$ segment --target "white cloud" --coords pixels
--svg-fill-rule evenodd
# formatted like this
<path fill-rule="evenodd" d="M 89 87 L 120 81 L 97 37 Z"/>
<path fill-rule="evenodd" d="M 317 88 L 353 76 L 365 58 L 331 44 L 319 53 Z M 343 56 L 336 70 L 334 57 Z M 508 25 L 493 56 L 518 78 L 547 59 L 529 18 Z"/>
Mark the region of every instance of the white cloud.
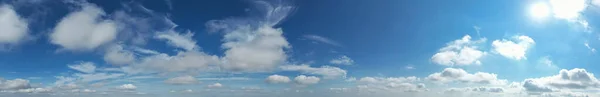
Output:
<path fill-rule="evenodd" d="M 473 45 L 484 42 L 487 40 L 485 38 L 478 40 L 475 41 L 471 40 L 471 36 L 467 35 L 465 35 L 462 39 L 456 40 L 452 42 L 448 43 L 446 47 L 440 49 L 438 53 L 434 54 L 431 59 L 434 63 L 442 65 L 450 66 L 459 65 L 457 66 L 466 65 L 477 64 L 481 64 L 480 60 L 479 59 L 485 55 L 487 54 L 487 53 L 480 50 L 475 46 Z"/>
<path fill-rule="evenodd" d="M 496 74 L 491 73 L 479 72 L 472 74 L 470 74 L 462 69 L 452 68 L 447 68 L 440 72 L 434 73 L 428 76 L 426 79 L 433 82 L 440 83 L 458 82 L 465 83 L 479 84 L 490 85 L 504 85 L 508 82 L 505 80 L 498 79 Z"/>
<path fill-rule="evenodd" d="M 395 91 L 398 92 L 414 92 L 429 91 L 426 88 L 425 84 L 421 83 L 415 83 L 421 80 L 420 79 L 414 76 L 410 76 L 411 77 L 365 77 L 361 78 L 357 81 L 359 86 L 360 86 L 359 90 L 365 90 L 383 92 Z"/>
<path fill-rule="evenodd" d="M 267 77 L 265 81 L 265 82 L 273 84 L 284 83 L 288 83 L 290 82 L 290 78 L 286 76 L 276 75 L 271 75 Z"/>
<path fill-rule="evenodd" d="M 297 71 L 301 72 L 305 74 L 309 74 L 320 75 L 324 77 L 326 79 L 331 79 L 338 78 L 342 77 L 342 78 L 346 77 L 347 71 L 339 68 L 337 67 L 327 66 L 323 66 L 319 68 L 310 67 L 309 65 L 286 65 L 279 67 L 284 71 Z"/>
<path fill-rule="evenodd" d="M 380 77 L 364 77 L 359 79 L 358 82 L 370 84 L 379 84 L 386 83 L 384 84 L 391 83 L 400 83 L 415 82 L 420 80 L 420 79 L 414 76 L 409 76 L 411 77 L 386 77 L 388 78 Z"/>
<path fill-rule="evenodd" d="M 314 76 L 310 76 L 300 75 L 294 78 L 294 82 L 299 85 L 308 85 L 317 84 L 320 80 L 320 78 Z"/>
<path fill-rule="evenodd" d="M 551 93 L 544 93 L 539 96 L 544 97 L 596 97 L 594 96 L 590 96 L 584 93 L 568 92 L 553 92 Z"/>
<path fill-rule="evenodd" d="M 67 50 L 87 51 L 92 50 L 100 46 L 110 42 L 116 38 L 117 34 L 117 28 L 113 20 L 103 20 L 102 17 L 106 15 L 102 9 L 92 4 L 85 3 L 81 4 L 82 8 L 75 12 L 70 13 L 59 22 L 50 35 L 50 39 L 52 44 L 60 45 L 62 47 Z"/>
<path fill-rule="evenodd" d="M 211 68 L 208 66 L 219 64 L 219 59 L 217 56 L 205 54 L 206 53 L 202 52 L 191 50 L 193 51 L 180 52 L 173 56 L 170 56 L 166 54 L 158 54 L 142 58 L 140 62 L 134 64 L 130 67 L 131 71 L 138 71 L 136 72 L 130 72 L 133 73 L 143 73 L 168 72 L 172 72 L 195 71 L 203 71 Z"/>
<path fill-rule="evenodd" d="M 125 90 L 136 90 L 137 88 L 135 85 L 131 84 L 122 84 L 124 85 L 117 86 L 116 89 Z"/>
<path fill-rule="evenodd" d="M 77 73 L 73 75 L 76 77 L 77 77 L 79 81 L 86 82 L 100 81 L 101 80 L 114 79 L 125 75 L 126 74 L 118 73 L 99 73 L 83 74 Z"/>
<path fill-rule="evenodd" d="M 586 46 L 586 48 L 587 48 L 591 51 L 589 52 L 595 53 L 596 51 L 596 49 L 591 47 L 590 47 L 588 42 L 586 42 L 585 41 L 584 46 Z M 600 0 L 599 0 L 599 1 L 600 1 Z"/>
<path fill-rule="evenodd" d="M 183 49 L 187 51 L 197 49 L 196 40 L 195 42 L 192 38 L 194 34 L 190 31 L 184 34 L 180 34 L 172 29 L 170 30 L 168 30 L 168 32 L 157 33 L 157 34 L 155 37 L 155 38 L 163 40 L 167 40 L 169 45 Z"/>
<path fill-rule="evenodd" d="M 354 64 L 354 60 L 353 60 L 350 58 L 344 55 L 344 56 L 339 57 L 341 58 L 334 59 L 330 61 L 331 64 L 342 65 L 350 65 Z"/>
<path fill-rule="evenodd" d="M 210 85 L 206 86 L 209 88 L 219 88 L 223 87 L 223 85 L 219 83 L 215 83 Z"/>
<path fill-rule="evenodd" d="M 210 21 L 206 24 L 210 31 L 217 31 L 224 32 L 225 34 L 223 41 L 222 47 L 226 50 L 223 58 L 223 64 L 220 66 L 225 70 L 237 72 L 265 72 L 274 70 L 277 66 L 286 62 L 288 56 L 284 50 L 285 49 L 291 48 L 288 42 L 283 35 L 282 29 L 278 28 L 272 28 L 282 20 L 286 18 L 289 13 L 294 10 L 294 7 L 286 5 L 280 2 L 276 3 L 271 3 L 264 1 L 254 1 L 257 7 L 255 7 L 258 14 L 258 18 L 243 18 L 245 19 L 236 18 L 221 20 L 216 20 Z M 248 55 L 252 55 L 252 57 L 248 57 Z"/>
<path fill-rule="evenodd" d="M 187 75 L 189 76 L 182 76 L 171 78 L 168 79 L 164 81 L 165 83 L 170 84 L 180 85 L 191 84 L 196 84 L 200 82 L 195 78 L 191 76 Z"/>
<path fill-rule="evenodd" d="M 12 6 L 3 4 L 1 5 L 0 6 L 0 29 L 2 29 L 2 31 L 0 31 L 0 44 L 17 44 L 28 36 L 28 33 L 29 29 L 27 20 L 24 19 L 18 15 L 15 11 Z"/>
<path fill-rule="evenodd" d="M 0 90 L 11 90 L 26 89 L 31 87 L 29 83 L 29 80 L 22 79 L 6 80 L 0 79 Z"/>
<path fill-rule="evenodd" d="M 600 0 L 592 0 L 592 4 L 596 6 L 600 6 Z"/>
<path fill-rule="evenodd" d="M 560 70 L 559 74 L 557 75 L 545 77 L 537 78 L 533 78 L 527 79 L 523 82 L 523 86 L 528 92 L 532 93 L 549 92 L 561 90 L 584 89 L 599 89 L 600 87 L 600 83 L 594 76 L 594 74 L 588 72 L 584 69 L 574 68 L 576 69 L 566 70 L 564 69 Z"/>
<path fill-rule="evenodd" d="M 517 60 L 526 59 L 526 54 L 528 49 L 532 47 L 535 43 L 533 39 L 527 36 L 521 35 L 519 36 L 514 36 L 514 41 L 506 40 L 505 39 L 501 40 L 494 40 L 492 44 L 494 52 L 506 57 L 509 58 Z"/>
<path fill-rule="evenodd" d="M 325 37 L 320 36 L 316 35 L 304 35 L 303 38 L 313 40 L 311 41 L 315 41 L 331 45 L 336 46 L 342 46 L 341 44 L 337 42 L 332 40 Z"/>
<path fill-rule="evenodd" d="M 94 73 L 96 70 L 96 65 L 95 67 L 94 63 L 90 62 L 81 62 L 78 64 L 68 65 L 69 68 L 85 73 Z"/>
<path fill-rule="evenodd" d="M 405 66 L 405 69 L 410 70 L 416 69 L 414 66 L 410 65 L 409 66 Z"/>
<path fill-rule="evenodd" d="M 587 1 L 585 0 L 549 0 L 553 12 L 555 17 L 569 20 L 576 19 L 580 17 L 582 11 L 586 9 L 587 5 Z"/>
<path fill-rule="evenodd" d="M 106 51 L 106 52 L 103 59 L 108 63 L 115 65 L 126 65 L 134 62 L 136 58 L 133 52 L 126 50 L 125 51 L 122 45 L 115 45 L 111 47 Z"/>

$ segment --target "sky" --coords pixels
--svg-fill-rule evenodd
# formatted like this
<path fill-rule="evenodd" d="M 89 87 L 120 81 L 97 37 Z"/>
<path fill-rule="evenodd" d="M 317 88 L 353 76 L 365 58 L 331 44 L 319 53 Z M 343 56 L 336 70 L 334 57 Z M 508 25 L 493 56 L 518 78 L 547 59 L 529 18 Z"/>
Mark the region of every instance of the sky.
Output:
<path fill-rule="evenodd" d="M 0 97 L 600 97 L 600 81 L 593 75 L 600 72 L 597 48 L 600 44 L 600 20 L 593 17 L 600 17 L 600 0 L 350 0 L 346 1 L 332 0 L 0 0 Z"/>

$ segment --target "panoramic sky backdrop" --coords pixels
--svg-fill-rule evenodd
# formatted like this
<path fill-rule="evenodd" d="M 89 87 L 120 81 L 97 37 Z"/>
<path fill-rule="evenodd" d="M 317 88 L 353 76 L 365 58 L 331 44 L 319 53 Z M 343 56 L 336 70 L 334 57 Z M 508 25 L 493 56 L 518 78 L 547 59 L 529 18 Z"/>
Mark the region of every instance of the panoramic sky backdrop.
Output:
<path fill-rule="evenodd" d="M 600 73 L 600 56 L 596 48 L 600 48 L 600 9 L 600 0 L 294 0 L 0 0 L 0 97 L 600 97 L 600 81 L 593 75 Z"/>

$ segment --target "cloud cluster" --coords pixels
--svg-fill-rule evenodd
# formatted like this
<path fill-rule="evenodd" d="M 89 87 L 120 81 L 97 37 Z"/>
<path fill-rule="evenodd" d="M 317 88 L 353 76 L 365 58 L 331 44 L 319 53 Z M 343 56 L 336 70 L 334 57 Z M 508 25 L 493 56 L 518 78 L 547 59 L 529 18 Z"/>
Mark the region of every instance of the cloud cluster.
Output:
<path fill-rule="evenodd" d="M 308 65 L 286 65 L 279 67 L 284 71 L 298 71 L 305 74 L 319 75 L 324 77 L 325 79 L 344 78 L 346 77 L 347 71 L 337 67 L 327 66 L 323 66 L 319 68 L 311 67 Z"/>
<path fill-rule="evenodd" d="M 317 84 L 320 80 L 320 78 L 314 76 L 310 76 L 300 75 L 294 78 L 294 82 L 299 85 L 308 85 Z"/>
<path fill-rule="evenodd" d="M 473 74 L 469 74 L 469 73 L 462 69 L 452 68 L 447 68 L 440 72 L 434 73 L 428 76 L 426 79 L 433 82 L 440 83 L 458 82 L 463 83 L 479 84 L 490 85 L 503 85 L 507 84 L 507 80 L 498 79 L 496 74 L 491 73 L 479 72 Z"/>
<path fill-rule="evenodd" d="M 514 36 L 514 41 L 506 40 L 505 39 L 501 40 L 496 40 L 492 42 L 493 50 L 495 52 L 503 56 L 516 60 L 526 59 L 526 56 L 525 56 L 528 49 L 532 47 L 535 43 L 533 39 L 527 36 L 521 35 L 519 36 Z"/>
<path fill-rule="evenodd" d="M 265 81 L 265 82 L 273 84 L 284 83 L 289 83 L 291 81 L 289 77 L 280 75 L 271 75 L 267 77 Z"/>
<path fill-rule="evenodd" d="M 0 90 L 15 90 L 31 88 L 30 83 L 29 85 L 29 80 L 22 79 L 6 80 L 0 79 Z"/>
<path fill-rule="evenodd" d="M 103 19 L 106 14 L 101 8 L 93 4 L 86 3 L 82 3 L 81 7 L 78 11 L 70 13 L 59 22 L 50 35 L 50 40 L 52 44 L 58 45 L 67 50 L 82 51 L 88 51 L 93 50 L 100 46 L 104 45 L 114 40 L 118 33 L 117 29 L 116 24 L 113 20 Z"/>
<path fill-rule="evenodd" d="M 354 60 L 353 60 L 350 58 L 344 55 L 344 56 L 339 57 L 341 58 L 334 59 L 330 61 L 331 64 L 342 65 L 350 65 L 354 64 Z"/>
<path fill-rule="evenodd" d="M 464 65 L 481 64 L 480 58 L 481 58 L 488 53 L 483 51 L 482 51 L 475 45 L 477 44 L 485 42 L 486 40 L 485 38 L 478 40 L 471 40 L 471 36 L 467 35 L 466 34 L 463 38 L 447 43 L 447 46 L 440 49 L 438 53 L 434 54 L 431 59 L 434 63 L 447 66 L 452 66 L 457 65 L 459 66 Z"/>
<path fill-rule="evenodd" d="M 11 45 L 17 44 L 27 38 L 29 34 L 29 25 L 26 19 L 23 18 L 17 14 L 12 6 L 10 5 L 1 4 L 0 7 L 0 29 L 2 29 L 2 31 L 0 31 L 0 47 L 4 44 L 13 44 Z"/>
<path fill-rule="evenodd" d="M 551 92 L 562 90 L 566 90 L 589 89 L 599 89 L 600 87 L 600 82 L 595 78 L 594 74 L 588 72 L 584 69 L 576 68 L 575 69 L 567 70 L 564 69 L 560 70 L 559 74 L 551 76 L 538 78 L 534 78 L 526 79 L 523 83 L 523 88 L 525 88 L 528 92 L 532 93 L 536 93 Z"/>

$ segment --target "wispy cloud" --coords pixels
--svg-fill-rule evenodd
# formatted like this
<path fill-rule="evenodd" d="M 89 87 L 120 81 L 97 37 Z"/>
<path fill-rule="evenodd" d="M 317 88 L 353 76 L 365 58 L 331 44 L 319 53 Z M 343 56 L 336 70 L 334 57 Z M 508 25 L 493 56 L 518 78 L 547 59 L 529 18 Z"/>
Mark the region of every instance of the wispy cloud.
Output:
<path fill-rule="evenodd" d="M 304 35 L 303 38 L 306 39 L 318 42 L 327 44 L 335 46 L 342 47 L 342 45 L 341 44 L 337 42 L 322 36 L 314 35 Z"/>

